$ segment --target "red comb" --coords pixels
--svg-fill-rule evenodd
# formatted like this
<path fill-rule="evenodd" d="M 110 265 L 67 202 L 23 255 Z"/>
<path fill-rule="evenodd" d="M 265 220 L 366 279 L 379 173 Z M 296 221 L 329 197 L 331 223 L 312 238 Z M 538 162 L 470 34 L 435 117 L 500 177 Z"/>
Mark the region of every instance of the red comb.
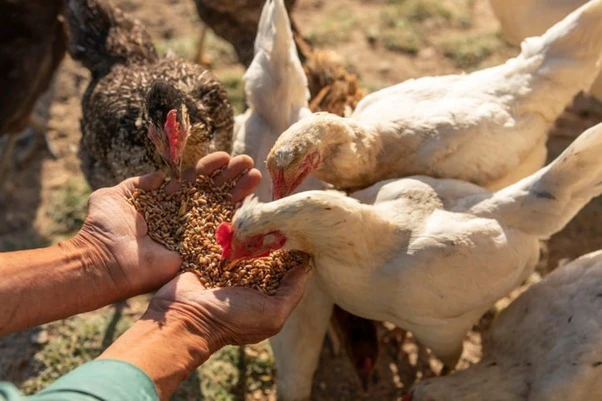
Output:
<path fill-rule="evenodd" d="M 170 156 L 173 161 L 178 160 L 179 140 L 180 142 L 179 133 L 179 123 L 177 120 L 177 111 L 174 109 L 168 112 L 165 124 L 164 129 L 168 137 Z"/>
<path fill-rule="evenodd" d="M 222 222 L 218 227 L 216 231 L 216 239 L 218 243 L 222 248 L 222 259 L 228 257 L 231 252 L 231 245 L 233 234 L 233 232 L 231 224 L 226 222 Z"/>

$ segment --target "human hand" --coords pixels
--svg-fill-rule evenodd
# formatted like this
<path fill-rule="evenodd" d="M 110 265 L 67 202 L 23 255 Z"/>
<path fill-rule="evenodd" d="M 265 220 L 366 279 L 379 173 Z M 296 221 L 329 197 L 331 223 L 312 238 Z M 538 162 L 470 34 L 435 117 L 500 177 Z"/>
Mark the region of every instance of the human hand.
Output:
<path fill-rule="evenodd" d="M 135 189 L 151 190 L 156 189 L 163 183 L 165 176 L 161 171 L 144 176 L 127 179 L 115 187 L 99 189 L 90 196 L 88 215 L 80 232 L 72 241 L 75 245 L 92 249 L 91 268 L 103 270 L 94 273 L 101 277 L 109 277 L 121 298 L 127 297 L 152 290 L 164 284 L 178 273 L 182 261 L 178 254 L 153 241 L 148 235 L 147 225 L 143 218 L 126 199 Z M 258 184 L 261 178 L 259 171 L 253 168 L 253 160 L 247 156 L 239 156 L 232 158 L 225 152 L 216 152 L 201 159 L 195 167 L 184 172 L 182 179 L 186 181 L 194 181 L 198 175 L 211 175 L 218 170 L 224 169 L 212 179 L 218 186 L 241 175 L 236 185 L 231 191 L 234 201 L 239 201 L 251 193 Z M 167 189 L 175 190 L 178 184 L 174 182 Z"/>
<path fill-rule="evenodd" d="M 309 275 L 309 269 L 305 266 L 299 266 L 287 272 L 274 295 L 266 295 L 252 289 L 240 287 L 233 287 L 213 289 L 205 289 L 193 272 L 188 272 L 180 275 L 161 288 L 152 299 L 145 317 L 157 319 L 167 315 L 176 316 L 185 321 L 187 326 L 194 328 L 194 333 L 205 339 L 211 353 L 228 344 L 239 345 L 257 343 L 278 333 L 302 297 L 305 283 Z"/>

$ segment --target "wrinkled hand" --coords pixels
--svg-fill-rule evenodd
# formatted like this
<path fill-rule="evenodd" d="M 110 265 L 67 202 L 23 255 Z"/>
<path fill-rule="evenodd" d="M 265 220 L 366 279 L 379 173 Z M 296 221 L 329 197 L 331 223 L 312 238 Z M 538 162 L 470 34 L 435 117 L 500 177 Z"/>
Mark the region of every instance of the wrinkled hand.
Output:
<path fill-rule="evenodd" d="M 88 215 L 80 232 L 74 239 L 74 243 L 83 242 L 96 250 L 93 256 L 93 265 L 103 269 L 98 275 L 108 273 L 115 286 L 125 297 L 153 290 L 164 284 L 178 273 L 182 261 L 178 254 L 153 241 L 148 235 L 147 225 L 143 218 L 126 199 L 136 189 L 151 190 L 156 189 L 161 185 L 165 177 L 161 171 L 144 176 L 127 179 L 115 187 L 99 189 L 90 196 Z M 234 201 L 239 201 L 251 193 L 258 184 L 261 178 L 260 171 L 253 169 L 253 160 L 245 155 L 232 158 L 225 152 L 217 152 L 202 158 L 195 167 L 184 172 L 182 179 L 186 181 L 193 181 L 199 175 L 210 175 L 220 169 L 224 169 L 213 178 L 217 186 L 236 177 L 241 176 L 236 185 L 231 191 Z M 174 182 L 167 187 L 175 191 L 178 183 Z"/>
<path fill-rule="evenodd" d="M 232 287 L 206 290 L 196 276 L 189 272 L 178 276 L 163 287 L 156 293 L 149 306 L 146 317 L 156 319 L 169 314 L 179 316 L 190 327 L 194 327 L 194 333 L 206 339 L 212 353 L 227 344 L 241 345 L 257 343 L 278 333 L 287 319 L 303 296 L 305 283 L 309 275 L 309 267 L 299 266 L 288 272 L 274 295 L 266 295 L 250 288 Z"/>

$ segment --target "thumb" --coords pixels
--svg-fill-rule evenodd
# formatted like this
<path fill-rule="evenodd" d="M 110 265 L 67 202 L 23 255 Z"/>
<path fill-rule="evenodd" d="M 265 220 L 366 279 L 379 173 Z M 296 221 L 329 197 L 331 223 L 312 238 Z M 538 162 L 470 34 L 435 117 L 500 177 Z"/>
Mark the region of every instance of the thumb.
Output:
<path fill-rule="evenodd" d="M 125 195 L 132 192 L 137 189 L 141 189 L 145 191 L 155 190 L 159 188 L 165 179 L 165 173 L 162 171 L 157 171 L 152 173 L 137 177 L 133 177 L 125 180 L 120 183 L 116 187 L 119 191 Z"/>

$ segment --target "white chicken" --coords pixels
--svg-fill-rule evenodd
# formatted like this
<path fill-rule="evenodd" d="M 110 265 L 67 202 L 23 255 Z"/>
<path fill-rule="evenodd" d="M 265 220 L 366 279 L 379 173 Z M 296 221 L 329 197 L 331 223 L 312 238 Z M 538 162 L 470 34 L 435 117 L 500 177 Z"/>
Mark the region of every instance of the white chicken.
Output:
<path fill-rule="evenodd" d="M 293 38 L 288 15 L 283 0 L 268 0 L 263 8 L 258 27 L 258 32 L 255 42 L 255 55 L 243 78 L 245 93 L 249 107 L 245 113 L 236 117 L 234 135 L 233 154 L 247 154 L 258 162 L 257 168 L 267 177 L 267 168 L 263 162 L 280 134 L 298 120 L 313 115 L 308 106 L 309 94 L 307 79 L 298 56 Z M 263 201 L 271 200 L 271 184 L 266 180 L 262 180 L 255 194 Z M 325 186 L 317 179 L 311 176 L 299 190 L 320 189 Z"/>
<path fill-rule="evenodd" d="M 420 174 L 436 177 L 462 179 L 493 189 L 499 189 L 534 172 L 545 163 L 547 132 L 577 92 L 589 87 L 600 70 L 602 61 L 602 0 L 593 0 L 568 16 L 540 37 L 530 38 L 523 42 L 521 54 L 502 65 L 468 74 L 421 78 L 407 81 L 371 94 L 361 100 L 349 119 L 326 113 L 318 113 L 293 125 L 279 137 L 267 160 L 276 198 L 288 195 L 312 171 L 320 179 L 339 188 L 354 189 L 364 188 L 382 180 Z"/>
<path fill-rule="evenodd" d="M 264 160 L 281 132 L 300 119 L 312 114 L 308 106 L 309 93 L 307 79 L 300 62 L 293 38 L 288 15 L 283 0 L 267 0 L 261 14 L 255 45 L 255 56 L 243 78 L 246 97 L 249 107 L 245 113 L 236 117 L 233 150 L 233 154 L 247 154 L 257 161 L 256 166 L 263 175 L 268 176 Z M 279 400 L 289 401 L 306 399 L 310 396 L 313 376 L 318 365 L 320 353 L 333 308 L 333 302 L 319 286 L 313 276 L 307 283 L 304 297 L 287 321 L 280 333 L 270 339 L 278 376 L 276 383 Z M 271 182 L 263 179 L 254 193 L 262 201 L 271 200 Z M 300 186 L 298 190 L 323 189 L 323 184 L 315 178 L 310 178 Z"/>
<path fill-rule="evenodd" d="M 510 44 L 517 45 L 525 38 L 542 34 L 551 26 L 579 7 L 589 0 L 490 0 L 491 6 L 497 18 L 499 19 L 504 37 Z M 590 93 L 595 96 L 598 100 L 602 101 L 602 73 L 596 80 L 590 90 Z"/>
<path fill-rule="evenodd" d="M 561 230 L 590 199 L 602 193 L 602 123 L 583 133 L 551 164 L 511 186 L 494 193 L 468 182 L 419 176 L 380 183 L 360 194 L 360 198 L 373 204 L 363 204 L 336 191 L 308 191 L 268 203 L 261 203 L 254 199 L 247 200 L 234 216 L 232 224 L 225 223 L 218 228 L 218 241 L 223 249 L 222 259 L 231 260 L 253 257 L 280 248 L 300 250 L 312 255 L 316 275 L 333 301 L 353 314 L 366 318 L 389 322 L 413 332 L 418 340 L 428 347 L 450 368 L 454 367 L 462 350 L 462 343 L 467 331 L 495 302 L 520 284 L 533 270 L 539 258 L 540 241 Z"/>
<path fill-rule="evenodd" d="M 584 256 L 557 270 L 529 289 L 499 315 L 486 338 L 484 358 L 476 365 L 446 377 L 427 380 L 417 385 L 407 400 L 416 401 L 480 401 L 484 400 L 511 401 L 543 400 L 550 401 L 585 401 L 602 399 L 602 280 L 602 250 Z"/>

